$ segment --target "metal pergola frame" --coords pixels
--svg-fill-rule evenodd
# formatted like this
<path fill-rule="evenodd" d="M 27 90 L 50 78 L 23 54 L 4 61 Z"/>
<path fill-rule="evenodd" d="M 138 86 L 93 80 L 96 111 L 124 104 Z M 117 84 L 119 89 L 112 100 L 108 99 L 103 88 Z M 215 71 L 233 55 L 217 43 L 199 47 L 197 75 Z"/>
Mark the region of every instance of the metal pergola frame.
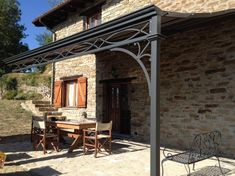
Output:
<path fill-rule="evenodd" d="M 106 50 L 123 52 L 131 56 L 141 67 L 147 79 L 149 90 L 149 94 L 151 98 L 151 107 L 150 111 L 151 115 L 150 120 L 151 126 L 150 132 L 151 154 L 151 176 L 156 176 L 160 175 L 160 118 L 159 111 L 160 107 L 159 102 L 159 58 L 160 50 L 161 28 L 161 17 L 164 13 L 155 6 L 153 5 L 124 16 L 91 29 L 52 43 L 46 46 L 38 48 L 4 60 L 7 65 L 11 67 L 12 71 L 24 71 L 34 66 L 38 66 L 56 62 L 67 59 L 88 54 L 94 54 Z M 148 58 L 151 62 L 151 71 L 149 74 L 146 67 L 142 60 Z M 136 48 L 137 53 L 130 51 L 128 45 L 134 45 Z M 149 54 L 147 48 L 151 48 L 150 52 Z"/>
<path fill-rule="evenodd" d="M 139 65 L 145 74 L 149 90 L 149 95 L 151 99 L 150 135 L 151 151 L 151 176 L 156 176 L 160 175 L 160 96 L 159 81 L 160 63 L 159 65 L 160 56 L 161 28 L 163 33 L 169 35 L 178 32 L 191 29 L 223 18 L 233 18 L 235 14 L 235 10 L 225 11 L 213 13 L 199 14 L 186 14 L 174 13 L 162 11 L 154 5 L 151 5 L 137 11 L 108 22 L 96 27 L 65 38 L 44 46 L 3 60 L 6 65 L 10 67 L 12 71 L 23 71 L 35 66 L 44 65 L 88 54 L 93 54 L 107 50 L 122 52 L 127 54 L 133 58 Z M 151 70 L 149 73 L 142 59 L 149 59 L 151 62 Z M 131 50 L 135 46 L 135 51 Z M 129 47 L 131 44 L 133 47 Z"/>

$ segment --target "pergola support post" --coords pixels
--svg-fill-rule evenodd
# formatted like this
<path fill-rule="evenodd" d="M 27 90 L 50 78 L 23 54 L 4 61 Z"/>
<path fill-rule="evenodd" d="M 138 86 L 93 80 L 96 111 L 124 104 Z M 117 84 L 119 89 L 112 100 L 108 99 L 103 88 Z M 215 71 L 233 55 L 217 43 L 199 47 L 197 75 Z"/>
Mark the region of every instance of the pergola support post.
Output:
<path fill-rule="evenodd" d="M 160 111 L 160 97 L 159 80 L 160 66 L 159 62 L 160 58 L 160 40 L 157 36 L 161 33 L 161 17 L 159 16 L 153 16 L 150 22 L 150 34 L 151 34 L 156 36 L 156 38 L 151 40 L 151 74 L 150 95 L 151 100 L 150 121 L 150 138 L 151 150 L 150 154 L 151 154 L 150 158 L 151 162 L 151 176 L 160 176 Z"/>
<path fill-rule="evenodd" d="M 52 65 L 52 70 L 51 85 L 51 99 L 50 102 L 52 106 L 54 103 L 54 89 L 55 75 L 55 62 L 53 62 Z"/>

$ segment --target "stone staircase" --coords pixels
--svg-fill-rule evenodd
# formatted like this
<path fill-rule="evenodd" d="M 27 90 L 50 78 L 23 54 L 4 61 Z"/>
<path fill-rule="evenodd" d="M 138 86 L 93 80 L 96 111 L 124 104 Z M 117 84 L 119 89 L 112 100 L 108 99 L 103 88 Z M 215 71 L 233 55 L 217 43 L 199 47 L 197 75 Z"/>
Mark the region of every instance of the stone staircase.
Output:
<path fill-rule="evenodd" d="M 27 110 L 32 112 L 35 115 L 40 115 L 40 116 L 45 114 L 46 113 L 48 118 L 49 118 L 53 117 L 57 119 L 62 119 L 66 118 L 62 115 L 62 112 L 58 112 L 58 108 L 57 108 L 52 105 L 51 105 L 50 101 L 42 101 L 34 100 L 32 101 L 26 101 L 25 103 L 21 104 L 22 107 Z"/>

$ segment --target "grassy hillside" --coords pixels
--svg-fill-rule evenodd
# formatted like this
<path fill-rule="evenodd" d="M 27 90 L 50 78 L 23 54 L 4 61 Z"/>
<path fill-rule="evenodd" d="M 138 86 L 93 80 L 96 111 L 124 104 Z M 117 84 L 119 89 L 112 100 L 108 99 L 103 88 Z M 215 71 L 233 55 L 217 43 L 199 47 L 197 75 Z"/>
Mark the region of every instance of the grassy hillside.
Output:
<path fill-rule="evenodd" d="M 19 135 L 26 134 L 30 134 L 31 120 L 31 113 L 26 111 L 20 107 L 22 106 L 20 105 L 21 101 L 11 100 L 0 100 L 0 137 Z M 0 142 L 1 144 L 1 140 Z"/>
<path fill-rule="evenodd" d="M 20 100 L 39 100 L 46 96 L 45 95 L 41 93 L 42 87 L 46 87 L 50 90 L 51 75 L 50 74 L 50 67 L 46 67 L 47 69 L 42 73 L 38 72 L 34 73 L 12 73 L 3 75 L 0 79 L 0 97 L 4 99 L 13 100 L 11 99 Z"/>

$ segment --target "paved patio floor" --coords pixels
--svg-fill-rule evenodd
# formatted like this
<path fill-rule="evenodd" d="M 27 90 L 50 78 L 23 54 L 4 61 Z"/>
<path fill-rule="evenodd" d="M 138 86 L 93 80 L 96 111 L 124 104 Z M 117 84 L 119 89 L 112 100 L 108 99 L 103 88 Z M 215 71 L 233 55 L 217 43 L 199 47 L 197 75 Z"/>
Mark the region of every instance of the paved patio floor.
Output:
<path fill-rule="evenodd" d="M 67 146 L 63 146 L 64 148 L 58 153 L 53 151 L 43 155 L 42 151 L 32 151 L 32 144 L 29 142 L 24 142 L 1 144 L 0 149 L 1 150 L 7 153 L 6 169 L 0 170 L 0 175 L 7 176 L 26 176 L 30 175 L 37 176 L 55 176 L 59 175 L 68 176 L 150 176 L 150 145 L 124 140 L 114 140 L 113 147 L 113 155 L 108 155 L 105 153 L 100 154 L 95 159 L 93 153 L 85 155 L 82 154 L 82 149 L 78 149 L 71 153 L 67 153 Z M 218 167 L 217 159 L 214 158 L 202 161 L 196 164 L 196 170 L 192 172 L 192 176 L 217 176 L 221 175 L 220 171 Z M 164 176 L 183 176 L 187 175 L 184 165 L 169 161 L 164 163 Z M 227 175 L 235 175 L 235 160 L 221 158 L 223 171 Z M 10 167 L 20 165 L 22 169 L 11 170 Z M 170 151 L 174 153 L 179 151 Z"/>

